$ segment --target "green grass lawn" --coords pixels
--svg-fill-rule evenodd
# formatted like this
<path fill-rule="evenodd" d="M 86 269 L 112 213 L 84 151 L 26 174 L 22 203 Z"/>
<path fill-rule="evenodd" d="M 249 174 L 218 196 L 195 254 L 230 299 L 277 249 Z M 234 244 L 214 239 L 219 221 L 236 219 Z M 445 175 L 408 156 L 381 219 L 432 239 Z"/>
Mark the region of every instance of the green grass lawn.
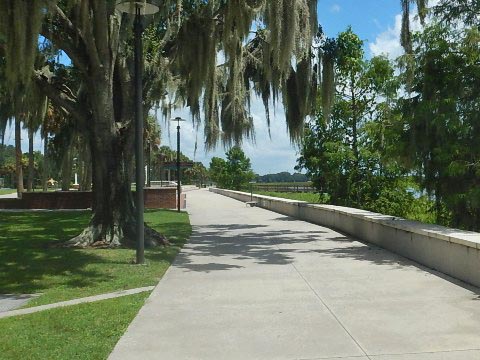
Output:
<path fill-rule="evenodd" d="M 85 212 L 0 213 L 0 293 L 41 293 L 27 306 L 33 306 L 126 289 L 155 285 L 162 276 L 190 235 L 191 229 L 187 214 L 164 210 L 146 212 L 145 219 L 148 224 L 163 234 L 172 242 L 172 246 L 145 250 L 146 266 L 132 265 L 135 256 L 135 249 L 77 249 L 53 248 L 48 244 L 65 240 L 79 233 L 88 221 L 90 214 Z M 119 338 L 142 305 L 148 293 L 126 297 L 43 312 L 0 320 L 0 359 L 105 359 Z"/>
<path fill-rule="evenodd" d="M 9 194 L 16 193 L 16 189 L 0 189 L 0 195 L 5 195 Z"/>
<path fill-rule="evenodd" d="M 143 293 L 114 299 L 49 310 L 37 313 L 8 318 L 0 320 L 0 358 L 5 360 L 30 359 L 60 360 L 71 359 L 93 360 L 106 359 L 135 316 L 147 297 L 148 293 Z"/>
<path fill-rule="evenodd" d="M 135 249 L 78 249 L 52 248 L 49 244 L 66 240 L 79 233 L 87 223 L 90 216 L 89 212 L 7 213 L 0 213 L 0 293 L 26 294 L 41 293 L 42 295 L 30 302 L 27 306 L 34 306 L 125 289 L 147 286 L 156 284 L 173 260 L 179 249 L 190 235 L 191 229 L 186 213 L 177 213 L 173 211 L 162 210 L 146 212 L 145 217 L 146 222 L 163 234 L 172 242 L 174 246 L 147 249 L 145 253 L 147 266 L 137 266 L 131 263 L 135 258 Z"/>

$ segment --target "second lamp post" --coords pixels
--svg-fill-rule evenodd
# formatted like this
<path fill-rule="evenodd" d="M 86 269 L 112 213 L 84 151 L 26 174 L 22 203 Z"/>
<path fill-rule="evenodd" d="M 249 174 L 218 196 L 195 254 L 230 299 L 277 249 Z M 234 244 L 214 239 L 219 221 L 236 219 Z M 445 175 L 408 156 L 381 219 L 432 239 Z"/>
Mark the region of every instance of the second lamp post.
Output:
<path fill-rule="evenodd" d="M 181 204 L 181 181 L 180 160 L 180 122 L 185 121 L 187 121 L 179 117 L 175 118 L 171 120 L 177 122 L 177 211 L 180 212 Z"/>

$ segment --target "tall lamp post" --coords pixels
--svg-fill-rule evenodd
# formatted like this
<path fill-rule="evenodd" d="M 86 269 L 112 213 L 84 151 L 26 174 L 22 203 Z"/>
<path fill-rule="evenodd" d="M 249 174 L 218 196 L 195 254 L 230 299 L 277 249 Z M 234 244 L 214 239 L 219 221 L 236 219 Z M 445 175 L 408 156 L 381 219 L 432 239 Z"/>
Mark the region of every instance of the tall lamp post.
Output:
<path fill-rule="evenodd" d="M 181 182 L 180 161 L 180 122 L 187 121 L 179 117 L 175 117 L 177 118 L 171 119 L 171 121 L 176 121 L 177 123 L 177 211 L 180 212 L 180 208 Z"/>
<path fill-rule="evenodd" d="M 143 137 L 144 133 L 143 114 L 143 86 L 142 82 L 143 70 L 143 49 L 142 36 L 143 30 L 142 15 L 150 15 L 156 13 L 159 9 L 156 5 L 150 4 L 145 1 L 134 1 L 130 0 L 121 2 L 116 6 L 117 10 L 126 13 L 135 15 L 134 28 L 134 65 L 135 107 L 135 163 L 136 171 L 135 175 L 136 187 L 136 227 L 137 237 L 136 264 L 142 264 L 145 262 L 144 253 L 144 185 L 145 181 L 144 166 L 144 154 Z"/>

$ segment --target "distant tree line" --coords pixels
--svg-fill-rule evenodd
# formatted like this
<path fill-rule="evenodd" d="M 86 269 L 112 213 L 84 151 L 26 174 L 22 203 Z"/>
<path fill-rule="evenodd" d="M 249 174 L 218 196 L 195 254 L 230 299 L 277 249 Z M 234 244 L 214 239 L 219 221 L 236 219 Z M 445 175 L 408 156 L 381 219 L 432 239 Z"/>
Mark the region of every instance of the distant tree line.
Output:
<path fill-rule="evenodd" d="M 256 181 L 260 183 L 277 183 L 298 182 L 307 182 L 308 180 L 307 175 L 299 173 L 294 173 L 292 174 L 288 172 L 281 172 L 273 174 L 259 175 L 256 176 Z"/>

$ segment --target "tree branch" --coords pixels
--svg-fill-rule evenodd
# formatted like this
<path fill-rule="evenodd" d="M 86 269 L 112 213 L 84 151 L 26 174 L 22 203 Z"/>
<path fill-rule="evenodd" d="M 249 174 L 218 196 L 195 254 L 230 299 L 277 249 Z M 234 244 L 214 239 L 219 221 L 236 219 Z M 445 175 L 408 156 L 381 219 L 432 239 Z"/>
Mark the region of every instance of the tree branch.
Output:
<path fill-rule="evenodd" d="M 54 7 L 54 14 L 51 23 L 47 22 L 47 21 L 43 23 L 40 34 L 49 40 L 58 48 L 64 51 L 81 71 L 87 73 L 89 63 L 88 57 L 83 37 L 79 29 L 74 26 L 74 25 L 61 9 L 56 4 Z"/>
<path fill-rule="evenodd" d="M 109 36 L 110 30 L 110 25 L 108 19 L 110 14 L 107 13 L 107 6 L 106 1 L 94 1 L 91 3 L 92 9 L 92 14 L 93 18 L 92 20 L 93 30 L 95 37 L 95 43 L 100 59 L 101 59 L 109 63 L 110 59 Z"/>
<path fill-rule="evenodd" d="M 92 23 L 88 24 L 91 20 L 90 14 L 89 1 L 83 1 L 77 6 L 80 6 L 80 14 L 81 22 L 87 24 L 84 28 L 84 30 L 86 33 L 84 38 L 85 44 L 92 68 L 98 71 L 99 68 L 101 68 L 101 63 L 97 49 L 95 45 L 95 37 L 92 30 Z"/>
<path fill-rule="evenodd" d="M 42 70 L 36 70 L 34 73 L 34 80 L 47 97 L 56 105 L 63 108 L 76 119 L 84 124 L 88 118 L 88 114 L 84 107 L 80 106 L 76 98 L 71 90 L 66 85 L 62 85 L 61 88 L 52 82 L 52 78 Z"/>

